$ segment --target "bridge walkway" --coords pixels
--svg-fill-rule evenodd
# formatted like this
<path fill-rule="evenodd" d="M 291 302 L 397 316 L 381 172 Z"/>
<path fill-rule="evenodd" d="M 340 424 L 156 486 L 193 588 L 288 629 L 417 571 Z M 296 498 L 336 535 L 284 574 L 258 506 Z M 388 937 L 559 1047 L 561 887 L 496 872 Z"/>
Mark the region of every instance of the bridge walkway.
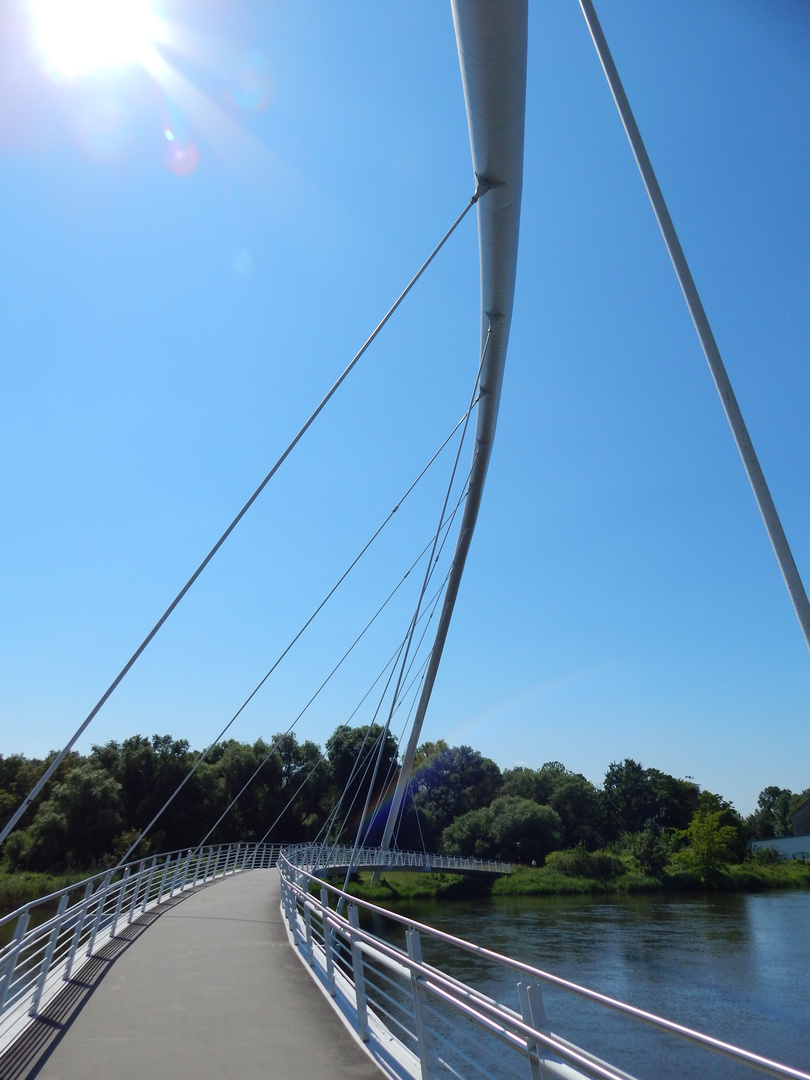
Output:
<path fill-rule="evenodd" d="M 96 982 L 69 1024 L 58 1023 L 46 1012 L 34 1023 L 51 1031 L 51 1039 L 40 1040 L 36 1060 L 6 1059 L 0 1067 L 1 1079 L 80 1080 L 108 1075 L 119 1080 L 198 1080 L 236 1076 L 243 1080 L 275 1078 L 302 1080 L 380 1080 L 383 1074 L 342 1023 L 289 944 L 280 909 L 280 885 L 276 869 L 239 873 L 172 900 L 145 931 L 135 933 L 114 959 L 102 960 L 103 971 L 92 981 L 78 971 L 73 983 Z"/>

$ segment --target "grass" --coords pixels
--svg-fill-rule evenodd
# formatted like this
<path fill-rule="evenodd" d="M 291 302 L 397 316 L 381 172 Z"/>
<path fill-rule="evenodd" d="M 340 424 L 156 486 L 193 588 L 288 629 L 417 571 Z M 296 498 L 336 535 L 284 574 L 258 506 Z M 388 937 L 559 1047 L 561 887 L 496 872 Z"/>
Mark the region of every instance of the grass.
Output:
<path fill-rule="evenodd" d="M 724 874 L 730 881 L 733 888 L 739 891 L 757 891 L 761 889 L 786 888 L 810 888 L 810 863 L 804 863 L 797 860 L 785 861 L 768 865 L 751 862 L 729 866 Z"/>
<path fill-rule="evenodd" d="M 529 896 L 668 891 L 702 891 L 708 888 L 729 891 L 751 892 L 773 889 L 810 888 L 810 864 L 794 861 L 764 864 L 751 861 L 725 867 L 711 882 L 703 882 L 694 874 L 672 867 L 660 877 L 648 877 L 631 867 L 628 861 L 622 874 L 605 879 L 564 875 L 551 868 L 514 865 L 512 874 L 493 878 L 445 874 L 390 872 L 383 874 L 379 882 L 372 886 L 370 873 L 358 873 L 349 883 L 349 893 L 371 902 L 394 907 L 399 902 L 429 899 L 457 899 L 486 896 Z M 11 873 L 0 869 L 0 917 L 29 902 L 64 888 L 90 872 L 59 875 L 25 872 Z M 342 888 L 343 878 L 330 881 Z"/>
<path fill-rule="evenodd" d="M 385 906 L 393 906 L 400 901 L 467 897 L 489 895 L 491 881 L 481 878 L 468 878 L 462 875 L 435 873 L 386 872 L 375 885 L 371 884 L 372 873 L 361 872 L 351 878 L 347 891 L 352 895 Z M 344 881 L 330 878 L 330 882 L 342 887 Z"/>
<path fill-rule="evenodd" d="M 492 896 L 515 896 L 560 895 L 652 891 L 665 887 L 660 879 L 647 877 L 639 872 L 630 870 L 611 878 L 602 879 L 564 875 L 549 867 L 538 868 L 521 866 L 514 866 L 512 875 L 497 878 L 493 883 L 491 892 Z"/>
<path fill-rule="evenodd" d="M 463 898 L 478 896 L 533 896 L 605 894 L 669 891 L 688 892 L 716 889 L 724 891 L 754 892 L 769 889 L 810 888 L 810 864 L 787 862 L 765 865 L 748 862 L 724 867 L 712 881 L 701 881 L 698 876 L 673 866 L 658 877 L 649 877 L 628 866 L 617 876 L 601 879 L 564 875 L 551 868 L 514 865 L 512 874 L 493 878 L 465 878 L 461 875 L 385 873 L 377 884 L 371 885 L 371 874 L 359 873 L 349 885 L 349 893 L 384 906 L 395 906 L 397 902 L 424 899 Z"/>
<path fill-rule="evenodd" d="M 60 890 L 76 881 L 78 874 L 55 875 L 44 873 L 20 872 L 11 873 L 6 871 L 0 871 L 0 915 L 4 915 L 30 902 Z"/>

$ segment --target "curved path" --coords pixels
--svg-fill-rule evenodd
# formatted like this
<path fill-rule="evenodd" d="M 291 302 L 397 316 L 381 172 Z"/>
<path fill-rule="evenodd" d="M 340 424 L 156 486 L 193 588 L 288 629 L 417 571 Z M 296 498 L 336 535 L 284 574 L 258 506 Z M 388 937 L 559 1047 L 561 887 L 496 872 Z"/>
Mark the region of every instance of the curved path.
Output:
<path fill-rule="evenodd" d="M 290 945 L 279 908 L 280 890 L 277 870 L 255 870 L 228 877 L 167 903 L 148 928 L 132 926 L 129 942 L 117 938 L 112 954 L 91 960 L 67 988 L 74 990 L 70 1021 L 48 1010 L 37 1023 L 42 1037 L 30 1044 L 28 1054 L 5 1055 L 0 1064 L 1 1079 L 81 1080 L 104 1076 L 124 1080 L 203 1080 L 226 1077 L 310 1080 L 380 1080 L 383 1074 L 343 1024 Z M 75 986 L 85 987 L 83 999 L 76 1001 Z"/>

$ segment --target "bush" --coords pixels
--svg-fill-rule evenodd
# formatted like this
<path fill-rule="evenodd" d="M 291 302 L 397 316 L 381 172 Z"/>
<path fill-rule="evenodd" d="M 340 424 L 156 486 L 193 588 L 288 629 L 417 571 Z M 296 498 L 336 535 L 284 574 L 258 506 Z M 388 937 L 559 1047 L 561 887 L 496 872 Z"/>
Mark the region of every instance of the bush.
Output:
<path fill-rule="evenodd" d="M 619 857 L 603 851 L 588 852 L 583 844 L 579 844 L 575 848 L 553 852 L 548 855 L 545 864 L 547 868 L 567 877 L 589 878 L 604 881 L 622 875 L 625 871 L 625 865 Z"/>
<path fill-rule="evenodd" d="M 750 861 L 757 865 L 762 865 L 766 866 L 778 864 L 780 860 L 779 852 L 774 848 L 770 847 L 761 848 L 751 851 L 750 856 Z"/>
<path fill-rule="evenodd" d="M 646 877 L 660 877 L 669 861 L 672 853 L 671 843 L 655 822 L 648 822 L 644 830 L 630 837 L 627 842 L 627 848 L 636 866 Z"/>
<path fill-rule="evenodd" d="M 707 884 L 718 881 L 724 871 L 730 863 L 738 861 L 733 845 L 738 838 L 738 833 L 734 826 L 722 825 L 723 811 L 708 812 L 701 809 L 695 815 L 688 829 L 684 831 L 683 837 L 689 846 L 676 855 L 676 859 L 688 871 L 698 877 L 703 884 Z"/>
<path fill-rule="evenodd" d="M 527 862 L 533 860 L 542 863 L 547 854 L 562 840 L 563 826 L 560 816 L 550 807 L 530 800 L 512 796 L 502 796 L 494 800 L 489 807 L 471 811 L 457 818 L 442 834 L 442 849 L 445 853 L 469 856 Z"/>

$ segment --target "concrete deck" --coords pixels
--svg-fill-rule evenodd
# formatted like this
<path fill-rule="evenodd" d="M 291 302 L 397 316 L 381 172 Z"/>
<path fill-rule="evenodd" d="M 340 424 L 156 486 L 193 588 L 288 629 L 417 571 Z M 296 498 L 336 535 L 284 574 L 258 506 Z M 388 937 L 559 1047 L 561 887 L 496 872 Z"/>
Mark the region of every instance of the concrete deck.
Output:
<path fill-rule="evenodd" d="M 237 874 L 176 899 L 139 927 L 131 926 L 107 956 L 94 957 L 62 993 L 74 1003 L 47 1010 L 15 1051 L 0 1058 L 0 1080 L 85 1080 L 102 1076 L 126 1080 L 203 1080 L 227 1077 L 262 1080 L 379 1080 L 384 1075 L 347 1030 L 289 945 L 279 908 L 280 892 L 277 870 L 260 870 Z"/>

